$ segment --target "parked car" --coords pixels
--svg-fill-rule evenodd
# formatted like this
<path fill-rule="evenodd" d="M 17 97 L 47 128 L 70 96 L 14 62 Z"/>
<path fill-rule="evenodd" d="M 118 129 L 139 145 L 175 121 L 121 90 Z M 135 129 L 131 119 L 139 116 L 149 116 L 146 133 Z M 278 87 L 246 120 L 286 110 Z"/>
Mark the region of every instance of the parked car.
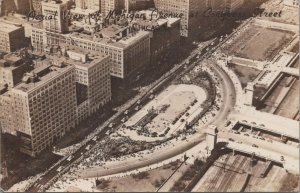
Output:
<path fill-rule="evenodd" d="M 255 144 L 254 144 L 251 146 L 257 148 L 259 147 Z"/>

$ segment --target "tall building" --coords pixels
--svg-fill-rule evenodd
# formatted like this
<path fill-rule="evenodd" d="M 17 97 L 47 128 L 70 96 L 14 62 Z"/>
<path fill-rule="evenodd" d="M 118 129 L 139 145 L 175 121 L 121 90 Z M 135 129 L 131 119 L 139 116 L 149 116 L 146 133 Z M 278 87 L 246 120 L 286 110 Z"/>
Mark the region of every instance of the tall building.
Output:
<path fill-rule="evenodd" d="M 69 24 L 68 17 L 64 17 L 64 14 L 68 11 L 69 7 L 68 1 L 62 2 L 64 1 L 57 0 L 53 0 L 51 1 L 43 1 L 42 4 L 42 12 L 43 16 L 47 18 L 43 20 L 43 26 L 45 30 L 58 33 L 64 33 L 68 32 L 68 28 Z M 55 19 L 54 17 L 55 15 Z"/>
<path fill-rule="evenodd" d="M 145 10 L 152 8 L 154 8 L 154 1 L 152 0 L 125 0 L 125 7 L 126 11 L 131 12 L 129 11 Z"/>
<path fill-rule="evenodd" d="M 99 10 L 100 11 L 101 4 L 101 0 L 75 0 L 75 2 L 76 8 L 85 9 Z"/>
<path fill-rule="evenodd" d="M 244 0 L 225 0 L 225 6 L 227 10 L 231 12 L 235 11 L 241 7 L 244 3 Z"/>
<path fill-rule="evenodd" d="M 117 14 L 121 13 L 124 8 L 125 10 L 125 0 L 101 0 L 101 13 L 105 14 L 103 15 L 105 16 L 109 15 L 111 12 L 115 12 L 113 13 Z"/>
<path fill-rule="evenodd" d="M 0 51 L 9 52 L 13 52 L 23 47 L 24 47 L 25 37 L 25 33 L 24 26 L 3 21 L 0 21 L 0 27 L 1 25 L 0 32 Z"/>
<path fill-rule="evenodd" d="M 239 8 L 244 4 L 244 0 L 206 0 L 206 5 L 208 8 L 212 8 L 212 10 L 217 11 L 221 11 L 226 12 L 224 11 L 232 12 L 238 9 Z"/>
<path fill-rule="evenodd" d="M 142 10 L 135 13 L 139 15 L 143 15 L 146 17 L 140 18 L 134 18 L 130 25 L 137 29 L 149 31 L 151 33 L 150 44 L 150 55 L 151 65 L 155 64 L 160 65 L 169 54 L 175 54 L 171 51 L 175 51 L 178 47 L 178 44 L 180 40 L 180 18 L 151 18 L 152 12 L 151 10 Z"/>
<path fill-rule="evenodd" d="M 36 14 L 42 14 L 42 0 L 31 0 L 31 10 L 36 12 Z"/>
<path fill-rule="evenodd" d="M 156 9 L 164 15 L 166 14 L 171 15 L 177 15 L 177 16 L 181 15 L 181 25 L 180 29 L 181 33 L 181 36 L 188 37 L 192 35 L 193 33 L 197 33 L 199 30 L 199 24 L 200 20 L 197 16 L 196 17 L 197 13 L 201 13 L 206 7 L 206 1 L 198 0 L 154 0 L 154 5 Z"/>
<path fill-rule="evenodd" d="M 17 136 L 20 142 L 20 148 L 21 152 L 34 156 L 53 144 L 57 140 L 62 137 L 79 123 L 95 112 L 99 110 L 111 100 L 110 57 L 102 54 L 88 53 L 84 50 L 70 49 L 64 51 L 64 54 L 58 55 L 48 55 L 44 58 L 33 61 L 30 65 L 31 68 L 24 72 L 21 80 L 18 84 L 11 88 L 4 84 L 0 83 L 0 128 L 2 132 Z M 9 68 L 8 65 L 3 68 Z"/>
<path fill-rule="evenodd" d="M 5 12 L 4 9 L 4 0 L 0 0 L 0 16 L 3 16 Z"/>
<path fill-rule="evenodd" d="M 29 60 L 23 58 L 19 55 L 17 55 L 12 53 L 10 54 L 5 55 L 3 59 L 0 59 L 0 85 L 5 85 L 10 88 L 11 88 L 22 82 L 22 80 L 24 73 L 31 69 L 30 64 L 31 64 Z"/>
<path fill-rule="evenodd" d="M 45 52 L 45 50 L 51 51 L 56 47 L 62 48 L 68 46 L 72 46 L 98 52 L 104 54 L 109 55 L 112 61 L 111 68 L 111 75 L 119 79 L 130 79 L 139 69 L 144 68 L 149 64 L 150 58 L 150 37 L 151 33 L 147 31 L 137 31 L 128 26 L 124 27 L 117 25 L 111 25 L 93 34 L 76 32 L 65 34 L 61 34 L 45 31 L 44 29 L 32 28 L 32 44 L 36 52 Z"/>
<path fill-rule="evenodd" d="M 67 132 L 74 128 L 76 123 L 76 95 L 75 74 L 75 70 L 74 66 L 64 64 L 56 60 L 44 59 L 46 60 L 36 61 L 36 66 L 32 71 L 25 73 L 20 83 L 0 96 L 1 105 L 0 103 L 1 112 L 6 109 L 11 108 L 9 115 L 0 116 L 1 120 L 1 127 L 2 132 L 6 132 L 17 136 L 20 141 L 20 148 L 21 152 L 34 156 L 51 145 L 55 141 L 63 136 Z"/>
<path fill-rule="evenodd" d="M 1 1 L 0 2 L 3 13 L 1 14 L 6 15 L 10 12 L 15 12 L 19 14 L 27 15 L 30 10 L 30 0 L 3 0 Z"/>
<path fill-rule="evenodd" d="M 76 109 L 77 119 L 77 123 L 78 123 L 87 118 L 92 114 L 99 110 L 105 105 L 111 101 L 111 86 L 110 69 L 111 61 L 109 56 L 92 52 L 92 54 L 86 54 L 87 51 L 82 49 L 74 48 L 67 51 L 67 56 L 69 57 L 64 58 L 65 62 L 75 67 L 76 81 L 76 91 L 77 105 Z"/>

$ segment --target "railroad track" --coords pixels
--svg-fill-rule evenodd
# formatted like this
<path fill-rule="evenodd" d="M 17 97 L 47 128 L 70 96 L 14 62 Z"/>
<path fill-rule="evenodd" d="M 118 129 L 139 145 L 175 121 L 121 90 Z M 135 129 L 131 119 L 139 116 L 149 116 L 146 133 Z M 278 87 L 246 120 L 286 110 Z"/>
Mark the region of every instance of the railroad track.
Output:
<path fill-rule="evenodd" d="M 231 184 L 233 177 L 237 174 L 234 172 L 228 172 L 227 175 L 225 175 L 216 191 L 225 191 L 223 192 L 227 191 L 227 190 Z M 239 171 L 244 164 L 247 159 L 247 157 L 243 157 L 242 161 L 239 164 L 237 168 L 237 171 Z M 237 159 L 234 160 L 238 162 L 241 157 L 242 156 L 238 155 Z M 232 169 L 236 163 L 235 163 L 230 166 L 233 166 Z"/>
<path fill-rule="evenodd" d="M 220 168 L 217 172 L 216 174 L 211 181 L 207 189 L 207 191 L 209 191 L 213 189 L 218 181 L 222 173 L 222 169 Z M 228 161 L 230 157 L 230 154 L 226 154 L 226 156 L 224 162 L 224 168 L 225 166 L 225 165 Z"/>

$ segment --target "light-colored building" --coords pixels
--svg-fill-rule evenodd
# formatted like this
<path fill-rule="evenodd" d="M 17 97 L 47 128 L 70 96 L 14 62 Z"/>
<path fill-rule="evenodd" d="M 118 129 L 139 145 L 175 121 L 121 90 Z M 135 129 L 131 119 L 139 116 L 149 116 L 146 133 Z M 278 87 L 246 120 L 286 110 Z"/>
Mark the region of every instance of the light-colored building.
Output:
<path fill-rule="evenodd" d="M 21 83 L 0 96 L 2 103 L 0 108 L 4 109 L 11 108 L 10 119 L 1 119 L 1 130 L 17 136 L 20 141 L 20 151 L 30 155 L 35 156 L 43 150 L 50 146 L 58 139 L 65 135 L 65 133 L 75 127 L 76 121 L 76 95 L 75 72 L 75 66 L 67 65 L 56 60 L 45 59 L 41 61 L 36 62 L 36 68 L 28 73 L 25 74 Z"/>
<path fill-rule="evenodd" d="M 214 11 L 226 12 L 224 11 L 231 12 L 236 11 L 238 9 L 244 4 L 244 0 L 206 0 L 206 4 L 207 8 L 211 8 Z"/>
<path fill-rule="evenodd" d="M 125 9 L 125 0 L 101 0 L 101 13 L 103 13 L 105 17 L 106 16 L 113 12 L 117 14 L 121 13 L 122 10 Z"/>
<path fill-rule="evenodd" d="M 42 29 L 33 28 L 32 33 L 32 44 L 35 50 L 39 52 L 43 52 L 46 50 L 50 50 L 54 47 L 61 47 L 72 46 L 98 52 L 104 54 L 109 55 L 112 61 L 111 68 L 111 75 L 121 79 L 125 79 L 135 74 L 136 71 L 147 66 L 150 60 L 150 37 L 151 33 L 147 31 L 137 31 L 132 29 L 128 26 L 124 27 L 117 25 L 111 25 L 94 34 L 88 34 L 76 32 L 67 34 L 60 34 L 46 31 Z"/>
<path fill-rule="evenodd" d="M 0 84 L 0 128 L 2 132 L 17 136 L 20 141 L 20 147 L 21 151 L 34 157 L 43 150 L 50 146 L 57 140 L 63 136 L 81 122 L 110 102 L 111 98 L 111 86 L 110 67 L 111 61 L 109 56 L 83 50 L 73 49 L 64 50 L 64 54 L 58 55 L 47 55 L 45 59 L 38 59 L 30 64 L 35 67 L 24 72 L 21 80 L 18 84 L 11 88 L 4 84 Z"/>
<path fill-rule="evenodd" d="M 75 2 L 76 8 L 85 9 L 99 10 L 100 11 L 101 4 L 101 0 L 75 0 Z"/>
<path fill-rule="evenodd" d="M 42 13 L 45 18 L 44 20 L 43 18 L 43 28 L 48 31 L 59 33 L 64 33 L 68 32 L 69 21 L 68 18 L 63 16 L 67 13 L 69 6 L 68 1 L 53 0 L 51 1 L 43 1 L 42 4 Z"/>
<path fill-rule="evenodd" d="M 154 4 L 156 9 L 158 9 L 158 11 L 162 12 L 163 15 L 168 14 L 168 15 L 172 15 L 172 17 L 181 16 L 181 25 L 180 29 L 181 33 L 181 36 L 188 37 L 192 34 L 197 32 L 197 29 L 199 32 L 199 24 L 200 20 L 198 16 L 196 15 L 202 12 L 206 7 L 206 1 L 198 0 L 154 0 Z"/>
<path fill-rule="evenodd" d="M 236 11 L 238 9 L 244 4 L 244 0 L 225 0 L 225 5 L 226 9 L 230 12 Z"/>
<path fill-rule="evenodd" d="M 111 101 L 111 84 L 110 69 L 111 61 L 109 56 L 101 54 L 94 53 L 90 54 L 86 54 L 86 51 L 79 49 L 72 49 L 67 51 L 68 58 L 64 58 L 67 64 L 74 65 L 76 73 L 76 86 L 77 106 L 76 110 L 77 116 L 77 123 L 78 123 L 87 118 L 94 113 L 100 109 L 105 105 Z"/>
<path fill-rule="evenodd" d="M 42 0 L 30 0 L 31 6 L 31 10 L 36 12 L 36 14 L 42 14 Z"/>
<path fill-rule="evenodd" d="M 25 37 L 25 33 L 24 26 L 3 21 L 0 21 L 0 51 L 9 52 L 13 52 L 23 47 L 24 47 Z"/>
<path fill-rule="evenodd" d="M 150 46 L 150 53 L 151 65 L 156 64 L 160 65 L 164 59 L 168 54 L 172 54 L 172 50 L 176 50 L 178 48 L 178 44 L 180 40 L 180 18 L 160 18 L 152 17 L 152 11 L 150 10 L 137 11 L 136 14 L 145 16 L 140 18 L 134 18 L 130 24 L 137 29 L 147 31 L 151 33 Z"/>

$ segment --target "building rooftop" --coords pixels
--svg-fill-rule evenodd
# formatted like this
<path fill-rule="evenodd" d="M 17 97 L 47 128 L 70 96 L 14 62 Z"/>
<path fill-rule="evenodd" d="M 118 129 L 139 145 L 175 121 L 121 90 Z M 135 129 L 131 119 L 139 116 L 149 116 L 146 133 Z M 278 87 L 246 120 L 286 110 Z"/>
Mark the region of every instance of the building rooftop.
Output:
<path fill-rule="evenodd" d="M 14 24 L 8 22 L 2 21 L 0 21 L 0 27 L 1 25 L 0 32 L 9 33 L 10 33 L 21 28 L 23 28 L 23 27 L 22 25 Z"/>
<path fill-rule="evenodd" d="M 47 59 L 36 61 L 36 63 L 37 67 L 32 70 L 24 75 L 21 83 L 15 86 L 12 90 L 22 91 L 23 92 L 28 93 L 39 87 L 44 84 L 50 80 L 55 78 L 59 76 L 63 73 L 73 68 L 73 66 L 64 64 L 62 61 L 58 60 L 54 60 L 54 58 L 45 58 Z"/>
<path fill-rule="evenodd" d="M 89 68 L 94 66 L 104 59 L 109 58 L 109 56 L 107 55 L 97 53 L 92 51 L 88 51 L 84 49 L 75 47 L 73 48 L 67 48 L 67 50 L 66 52 L 68 56 L 67 57 L 63 56 L 55 55 L 48 56 L 48 58 L 63 63 L 71 65 L 75 65 L 77 67 L 82 67 Z"/>
<path fill-rule="evenodd" d="M 88 40 L 95 42 L 113 46 L 115 47 L 124 48 L 134 43 L 144 37 L 150 35 L 150 32 L 144 31 L 130 31 L 129 27 L 124 27 L 116 25 L 110 25 L 109 27 L 105 28 L 98 32 L 94 34 L 89 34 L 74 32 L 67 35 L 71 38 L 78 38 Z"/>

